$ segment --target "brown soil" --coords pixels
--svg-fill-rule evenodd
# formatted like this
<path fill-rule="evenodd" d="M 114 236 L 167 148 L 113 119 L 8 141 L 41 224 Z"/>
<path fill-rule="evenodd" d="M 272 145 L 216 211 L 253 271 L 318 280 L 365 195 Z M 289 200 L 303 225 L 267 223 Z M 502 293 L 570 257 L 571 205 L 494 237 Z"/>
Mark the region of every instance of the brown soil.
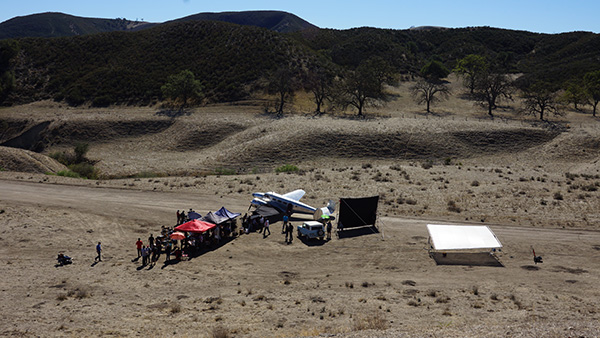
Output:
<path fill-rule="evenodd" d="M 600 133 L 592 117 L 573 113 L 563 119 L 560 128 L 511 117 L 492 120 L 478 117 L 475 109 L 453 100 L 446 103 L 443 114 L 423 115 L 401 98 L 408 108 L 399 111 L 394 104 L 364 119 L 294 115 L 276 120 L 252 106 L 215 106 L 196 109 L 193 114 L 171 117 L 154 108 L 71 109 L 48 102 L 0 110 L 0 143 L 20 142 L 47 153 L 70 150 L 77 141 L 90 142 L 89 157 L 107 178 L 139 174 L 138 178 L 83 180 L 42 174 L 65 169 L 42 155 L 0 146 L 0 263 L 4 268 L 0 294 L 1 336 L 217 336 L 224 331 L 235 337 L 286 337 L 332 335 L 348 337 L 388 337 L 419 336 L 469 337 L 496 336 L 525 337 L 600 336 L 598 324 L 600 251 L 600 177 L 598 161 Z M 259 234 L 244 235 L 198 257 L 178 264 L 141 269 L 135 258 L 135 240 L 157 233 L 162 225 L 173 225 L 175 210 L 194 208 L 202 214 L 223 207 L 245 213 L 253 191 L 285 192 L 300 188 L 308 191 L 302 201 L 320 207 L 330 198 L 381 195 L 379 233 L 333 240 L 325 243 L 295 241 L 287 246 L 275 223 L 266 239 Z M 504 267 L 438 265 L 428 256 L 426 223 L 488 224 L 505 246 L 498 256 Z M 72 266 L 54 267 L 55 257 L 60 250 L 75 258 Z M 276 174 L 273 168 L 290 163 L 301 168 L 298 173 Z M 104 243 L 104 262 L 93 264 L 95 242 Z M 534 264 L 531 247 L 545 259 L 543 264 Z M 216 170 L 236 170 L 239 175 L 210 175 Z"/>

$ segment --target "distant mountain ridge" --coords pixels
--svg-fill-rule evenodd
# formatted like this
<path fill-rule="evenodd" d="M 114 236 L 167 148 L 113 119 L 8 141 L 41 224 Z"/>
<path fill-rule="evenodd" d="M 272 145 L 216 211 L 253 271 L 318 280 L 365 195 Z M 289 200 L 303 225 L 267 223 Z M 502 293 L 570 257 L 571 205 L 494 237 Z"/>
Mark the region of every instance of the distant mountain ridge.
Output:
<path fill-rule="evenodd" d="M 243 25 L 262 27 L 270 30 L 282 33 L 290 33 L 318 27 L 308 22 L 293 14 L 281 11 L 244 11 L 240 12 L 200 13 L 172 21 L 179 21 L 198 20 L 203 21 L 207 20 L 214 21 L 219 21 Z"/>
<path fill-rule="evenodd" d="M 16 17 L 0 23 L 0 39 L 32 37 L 57 37 L 76 36 L 117 31 L 136 31 L 164 24 L 122 19 L 112 19 L 80 17 L 58 12 L 42 13 Z M 281 11 L 242 11 L 240 12 L 205 13 L 200 13 L 169 21 L 164 23 L 195 20 L 202 21 L 219 21 L 242 25 L 260 27 L 282 33 L 295 32 L 317 27 L 293 14 Z"/>
<path fill-rule="evenodd" d="M 120 31 L 131 31 L 153 26 L 149 23 L 119 19 L 85 18 L 57 12 L 48 12 L 24 16 L 16 17 L 1 23 L 0 24 L 0 39 L 32 37 L 59 37 L 85 35 L 105 32 Z"/>

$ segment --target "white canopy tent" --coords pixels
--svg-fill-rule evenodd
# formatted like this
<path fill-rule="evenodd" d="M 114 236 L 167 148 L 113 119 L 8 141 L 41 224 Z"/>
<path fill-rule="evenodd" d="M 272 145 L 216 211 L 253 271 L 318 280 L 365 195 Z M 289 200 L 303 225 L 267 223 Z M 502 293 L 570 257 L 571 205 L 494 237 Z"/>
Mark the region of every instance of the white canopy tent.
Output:
<path fill-rule="evenodd" d="M 503 246 L 493 232 L 486 226 L 443 225 L 433 224 L 428 224 L 427 227 L 430 237 L 431 244 L 434 250 L 438 251 L 461 250 L 486 249 L 497 249 Z"/>

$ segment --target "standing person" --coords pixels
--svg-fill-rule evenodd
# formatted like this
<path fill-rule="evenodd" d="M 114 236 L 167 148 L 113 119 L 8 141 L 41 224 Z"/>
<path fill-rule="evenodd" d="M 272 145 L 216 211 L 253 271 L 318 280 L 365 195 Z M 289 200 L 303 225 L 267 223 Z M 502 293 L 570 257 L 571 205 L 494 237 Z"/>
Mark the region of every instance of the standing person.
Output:
<path fill-rule="evenodd" d="M 285 231 L 286 239 L 286 243 L 291 244 L 293 239 L 293 227 L 292 223 L 287 223 L 286 228 L 286 233 Z"/>
<path fill-rule="evenodd" d="M 268 230 L 270 236 L 271 233 L 269 227 L 270 223 L 269 225 L 269 220 L 267 219 L 265 219 L 264 223 L 264 227 L 263 238 L 267 237 L 267 232 Z"/>
<path fill-rule="evenodd" d="M 180 222 L 180 212 L 178 209 L 176 214 L 177 216 L 177 225 L 178 225 L 182 224 Z"/>
<path fill-rule="evenodd" d="M 142 258 L 142 264 L 144 267 L 147 263 L 147 250 L 146 246 L 142 246 L 141 252 Z"/>
<path fill-rule="evenodd" d="M 152 251 L 151 262 L 150 266 L 153 267 L 156 263 L 158 259 L 159 254 L 158 252 L 158 248 L 155 246 L 154 246 L 151 251 Z"/>
<path fill-rule="evenodd" d="M 169 241 L 165 246 L 165 252 L 166 256 L 165 263 L 169 261 L 170 260 L 171 250 L 171 244 Z"/>
<path fill-rule="evenodd" d="M 287 228 L 287 224 L 289 219 L 289 217 L 286 213 L 283 217 L 282 234 L 286 232 Z"/>
<path fill-rule="evenodd" d="M 138 257 L 139 259 L 142 253 L 142 249 L 143 243 L 139 237 L 136 243 Z"/>
<path fill-rule="evenodd" d="M 149 264 L 150 262 L 150 256 L 151 250 L 149 246 L 145 246 L 145 249 L 144 254 L 145 252 L 144 261 L 144 266 Z"/>
<path fill-rule="evenodd" d="M 102 251 L 101 242 L 98 242 L 97 246 L 96 244 L 96 248 L 97 256 L 95 258 L 95 262 L 97 261 L 101 261 L 101 253 Z"/>
<path fill-rule="evenodd" d="M 328 220 L 326 228 L 327 234 L 327 240 L 331 240 L 332 225 L 330 220 L 329 222 Z"/>
<path fill-rule="evenodd" d="M 155 242 L 155 246 L 157 249 L 159 256 L 162 250 L 162 243 L 160 241 L 156 240 Z"/>
<path fill-rule="evenodd" d="M 155 243 L 154 242 L 154 238 L 152 234 L 151 234 L 148 239 L 150 249 L 151 248 L 153 248 Z"/>

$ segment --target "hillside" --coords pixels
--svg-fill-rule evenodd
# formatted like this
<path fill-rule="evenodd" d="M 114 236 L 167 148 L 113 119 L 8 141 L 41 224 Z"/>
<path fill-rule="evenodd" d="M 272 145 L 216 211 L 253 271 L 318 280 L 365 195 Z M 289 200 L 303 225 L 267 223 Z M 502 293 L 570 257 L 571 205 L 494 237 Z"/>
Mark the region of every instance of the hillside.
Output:
<path fill-rule="evenodd" d="M 293 60 L 300 64 L 310 62 L 314 57 L 300 44 L 277 33 L 263 29 L 213 21 L 188 21 L 168 24 L 133 33 L 117 32 L 53 39 L 31 38 L 18 40 L 21 52 L 14 65 L 16 88 L 9 97 L 10 102 L 28 102 L 50 98 L 67 102 L 74 105 L 92 101 L 123 104 L 147 104 L 158 101 L 161 95 L 160 88 L 166 81 L 168 76 L 185 69 L 191 70 L 203 82 L 207 101 L 233 101 L 247 97 L 252 89 L 251 85 L 279 64 Z"/>
<path fill-rule="evenodd" d="M 120 31 L 135 31 L 173 22 L 194 21 L 217 21 L 265 28 L 273 31 L 285 33 L 294 32 L 317 27 L 302 19 L 290 13 L 279 11 L 243 11 L 241 12 L 200 13 L 162 23 L 152 23 L 140 21 L 133 21 L 122 18 L 113 19 L 80 17 L 62 13 L 48 12 L 16 17 L 0 23 L 0 40 L 30 37 L 58 37 L 77 36 L 107 32 Z"/>
<path fill-rule="evenodd" d="M 0 39 L 9 39 L 29 37 L 54 37 L 75 36 L 117 31 L 129 31 L 141 29 L 152 26 L 150 23 L 120 19 L 85 18 L 61 13 L 48 12 L 13 18 L 4 22 L 0 23 Z"/>
<path fill-rule="evenodd" d="M 412 79 L 429 60 L 438 59 L 451 70 L 458 60 L 470 54 L 484 55 L 495 66 L 511 73 L 522 75 L 520 82 L 546 80 L 557 88 L 564 87 L 568 81 L 582 78 L 585 73 L 600 69 L 600 34 L 577 32 L 552 35 L 484 27 L 450 29 L 436 28 L 417 30 L 397 30 L 370 28 L 358 28 L 346 30 L 319 29 L 288 13 L 267 11 L 231 13 L 205 13 L 134 32 L 111 32 L 51 39 L 43 38 L 24 38 L 16 40 L 0 40 L 0 79 L 9 83 L 14 78 L 14 86 L 2 85 L 0 99 L 5 106 L 45 99 L 64 101 L 71 105 L 151 104 L 163 100 L 160 88 L 171 74 L 190 69 L 203 83 L 206 102 L 230 102 L 264 95 L 265 78 L 279 68 L 292 66 L 301 72 L 326 66 L 339 74 L 373 57 L 380 57 L 389 63 L 402 80 Z M 303 30 L 288 33 L 277 33 L 292 27 Z M 231 21 L 236 23 L 213 21 L 208 19 Z M 300 83 L 306 74 L 298 74 Z M 245 25 L 254 24 L 268 29 Z"/>
<path fill-rule="evenodd" d="M 293 14 L 281 11 L 243 11 L 241 12 L 201 13 L 174 20 L 175 22 L 195 20 L 204 21 L 219 21 L 242 25 L 261 27 L 274 31 L 282 33 L 287 33 L 301 31 L 308 29 L 316 29 L 317 27 Z"/>

